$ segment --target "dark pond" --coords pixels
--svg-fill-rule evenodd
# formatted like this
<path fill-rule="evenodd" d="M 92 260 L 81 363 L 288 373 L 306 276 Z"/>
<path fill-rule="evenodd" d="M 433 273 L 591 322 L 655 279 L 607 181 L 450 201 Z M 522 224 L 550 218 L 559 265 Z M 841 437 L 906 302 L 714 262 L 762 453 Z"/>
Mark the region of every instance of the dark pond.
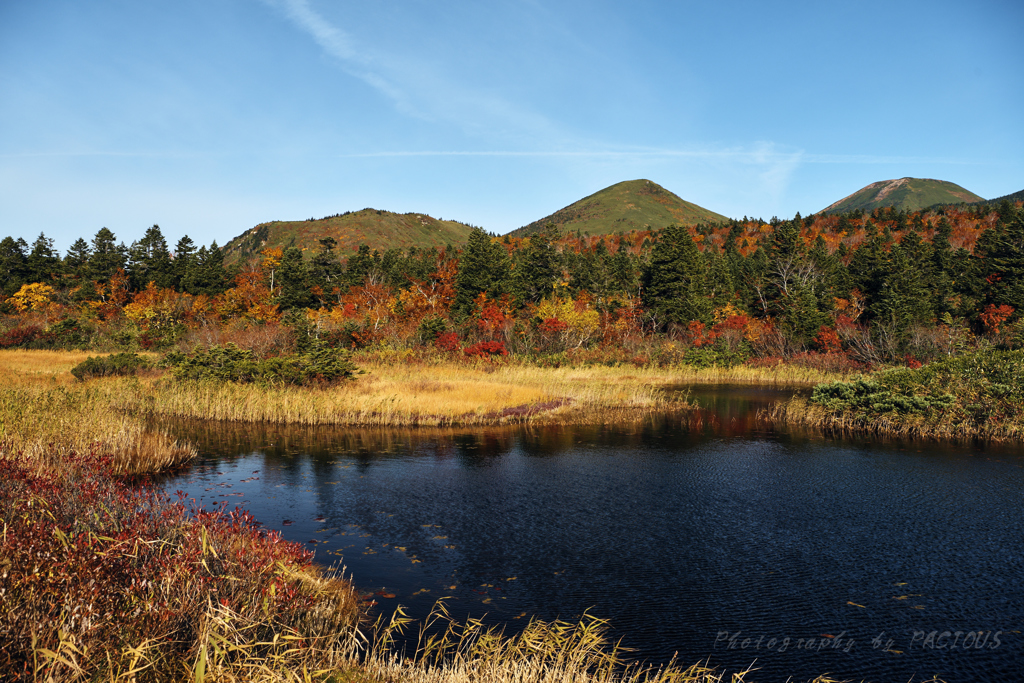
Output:
<path fill-rule="evenodd" d="M 175 425 L 182 434 L 198 442 L 203 455 L 194 466 L 165 484 L 211 506 L 224 503 L 249 509 L 266 525 L 309 547 L 323 564 L 345 563 L 361 590 L 376 594 L 377 611 L 403 604 L 413 616 L 422 616 L 443 596 L 456 616 L 481 616 L 514 630 L 529 617 L 574 619 L 586 611 L 611 621 L 613 635 L 645 661 L 705 662 L 733 671 L 755 664 L 757 681 L 807 680 L 826 672 L 844 680 L 921 681 L 937 674 L 948 681 L 1015 680 L 1024 670 L 1021 625 L 1024 609 L 1021 494 L 1024 489 L 1024 454 L 1019 449 L 839 440 L 759 427 L 753 414 L 780 395 L 758 389 L 718 387 L 690 392 L 704 408 L 687 416 L 656 416 L 636 425 L 443 431 L 302 430 L 244 425 Z"/>

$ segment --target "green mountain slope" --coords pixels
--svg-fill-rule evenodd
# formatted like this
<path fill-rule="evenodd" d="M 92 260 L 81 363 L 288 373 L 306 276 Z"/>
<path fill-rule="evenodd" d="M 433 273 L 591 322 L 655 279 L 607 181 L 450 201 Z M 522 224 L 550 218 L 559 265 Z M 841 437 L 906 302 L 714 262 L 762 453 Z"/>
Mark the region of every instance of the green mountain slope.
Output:
<path fill-rule="evenodd" d="M 222 249 L 228 264 L 246 260 L 267 248 L 295 246 L 307 252 L 317 251 L 321 238 L 332 237 L 337 241 L 336 252 L 345 255 L 357 249 L 359 245 L 366 244 L 372 249 L 383 251 L 390 248 L 407 249 L 411 247 L 426 248 L 462 245 L 473 228 L 460 222 L 437 220 L 425 214 L 412 213 L 400 214 L 370 208 L 317 220 L 295 221 L 276 221 L 260 224 L 229 241 Z"/>
<path fill-rule="evenodd" d="M 510 232 L 512 237 L 524 237 L 542 230 L 549 223 L 554 223 L 560 232 L 577 231 L 598 235 L 622 231 L 649 229 L 656 230 L 672 224 L 684 225 L 728 221 L 726 217 L 686 201 L 649 180 L 641 179 L 618 183 L 580 200 L 541 219 Z"/>
<path fill-rule="evenodd" d="M 988 200 L 985 204 L 992 205 L 998 205 L 1004 200 L 1012 203 L 1020 201 L 1024 201 L 1024 189 L 1007 195 Z"/>
<path fill-rule="evenodd" d="M 903 178 L 873 183 L 825 208 L 820 213 L 840 213 L 858 209 L 869 211 L 882 207 L 891 207 L 907 210 L 917 210 L 940 204 L 972 203 L 985 200 L 983 198 L 951 182 L 931 179 Z"/>

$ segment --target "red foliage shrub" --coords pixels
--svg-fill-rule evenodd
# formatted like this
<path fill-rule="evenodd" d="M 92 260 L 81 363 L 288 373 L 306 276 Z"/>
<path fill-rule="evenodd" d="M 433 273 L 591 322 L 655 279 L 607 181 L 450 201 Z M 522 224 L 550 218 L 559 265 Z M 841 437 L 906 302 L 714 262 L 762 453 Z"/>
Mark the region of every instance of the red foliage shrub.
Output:
<path fill-rule="evenodd" d="M 483 341 L 465 348 L 463 352 L 468 356 L 477 356 L 482 358 L 489 359 L 495 356 L 507 356 L 508 352 L 502 341 Z"/>
<path fill-rule="evenodd" d="M 0 336 L 0 348 L 10 348 L 23 346 L 35 340 L 41 336 L 43 332 L 43 328 L 38 325 L 24 325 L 9 330 Z"/>
<path fill-rule="evenodd" d="M 820 352 L 828 354 L 831 353 L 841 353 L 843 349 L 841 340 L 835 329 L 830 328 L 826 325 L 822 325 L 814 341 L 815 346 Z"/>
<path fill-rule="evenodd" d="M 1005 322 L 1015 311 L 1013 307 L 1005 304 L 997 306 L 989 303 L 979 317 L 987 332 L 994 334 L 999 334 L 1001 324 Z"/>
<path fill-rule="evenodd" d="M 0 457 L 0 519 L 6 531 L 0 537 L 4 590 L 0 595 L 0 668 L 9 680 L 64 680 L 61 661 L 39 658 L 41 647 L 60 652 L 62 641 L 75 643 L 84 678 L 99 678 L 131 648 L 150 642 L 152 660 L 168 680 L 179 675 L 181 666 L 195 659 L 199 626 L 212 610 L 224 608 L 265 628 L 258 639 L 270 641 L 270 633 L 295 633 L 306 639 L 329 623 L 315 624 L 309 613 L 340 627 L 355 619 L 356 602 L 310 591 L 295 572 L 312 572 L 312 555 L 300 545 L 283 541 L 278 533 L 262 530 L 250 514 L 239 510 L 190 508 L 147 486 L 134 486 L 112 477 L 109 458 L 71 455 L 61 458 L 60 472 L 39 472 L 22 462 Z M 295 639 L 287 647 L 308 648 L 311 641 Z"/>
<path fill-rule="evenodd" d="M 917 369 L 923 366 L 922 362 L 911 355 L 907 354 L 904 359 L 907 367 L 911 369 Z"/>
<path fill-rule="evenodd" d="M 447 331 L 449 332 L 444 332 L 437 337 L 434 343 L 436 348 L 448 353 L 457 353 L 460 349 L 460 341 L 458 336 L 455 332 Z"/>
<path fill-rule="evenodd" d="M 549 333 L 557 333 L 568 329 L 568 324 L 557 318 L 546 318 L 538 327 L 539 331 Z"/>

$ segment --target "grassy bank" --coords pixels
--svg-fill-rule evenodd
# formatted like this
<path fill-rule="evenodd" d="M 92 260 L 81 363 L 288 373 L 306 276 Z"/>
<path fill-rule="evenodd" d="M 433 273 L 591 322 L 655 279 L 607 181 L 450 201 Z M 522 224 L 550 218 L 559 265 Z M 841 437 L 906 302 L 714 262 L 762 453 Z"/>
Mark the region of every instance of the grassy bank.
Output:
<path fill-rule="evenodd" d="M 0 575 L 0 668 L 6 681 L 69 681 L 292 680 L 339 668 L 353 657 L 359 614 L 358 602 L 349 583 L 312 565 L 312 553 L 262 530 L 247 513 L 190 509 L 144 486 L 129 485 L 115 475 L 108 457 L 67 453 L 56 468 L 24 457 L 0 459 Z"/>
<path fill-rule="evenodd" d="M 355 380 L 328 387 L 275 386 L 209 381 L 177 381 L 161 370 L 146 370 L 132 377 L 101 377 L 77 382 L 69 371 L 88 356 L 82 352 L 2 350 L 0 354 L 0 452 L 25 454 L 37 461 L 60 458 L 71 452 L 89 452 L 101 444 L 114 458 L 114 470 L 125 474 L 163 470 L 192 458 L 195 450 L 151 426 L 151 417 L 162 417 L 259 423 L 383 427 L 459 427 L 525 423 L 546 424 L 586 424 L 637 419 L 654 412 L 686 409 L 685 396 L 665 388 L 684 384 L 745 383 L 778 386 L 806 386 L 835 377 L 812 368 L 792 366 L 714 368 L 605 366 L 546 368 L 510 363 L 466 362 L 408 363 L 361 358 L 358 362 L 365 372 Z"/>
<path fill-rule="evenodd" d="M 32 462 L 56 465 L 71 453 L 84 453 L 99 449 L 111 455 L 113 470 L 129 474 L 167 469 L 195 457 L 193 446 L 179 443 L 160 430 L 149 429 L 137 410 L 112 410 L 109 390 L 99 390 L 97 385 L 77 382 L 71 374 L 70 369 L 87 358 L 83 352 L 4 350 L 0 352 L 0 455 L 22 454 Z"/>
<path fill-rule="evenodd" d="M 807 426 L 838 433 L 949 440 L 1020 441 L 1024 436 L 1024 350 L 985 349 L 935 362 L 917 369 L 898 368 L 881 371 L 846 382 L 823 383 L 815 386 L 809 397 L 797 397 L 788 402 L 776 405 L 766 417 L 773 422 Z"/>

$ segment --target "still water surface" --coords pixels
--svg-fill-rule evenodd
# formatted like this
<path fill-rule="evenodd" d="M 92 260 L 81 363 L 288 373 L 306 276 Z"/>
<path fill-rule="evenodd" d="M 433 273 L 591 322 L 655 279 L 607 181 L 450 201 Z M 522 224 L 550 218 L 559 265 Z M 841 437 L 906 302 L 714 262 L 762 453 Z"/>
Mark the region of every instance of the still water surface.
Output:
<path fill-rule="evenodd" d="M 420 618 L 443 596 L 455 616 L 481 616 L 514 630 L 530 617 L 574 619 L 585 612 L 611 620 L 612 634 L 644 661 L 704 662 L 733 671 L 755 664 L 757 681 L 806 680 L 823 673 L 854 680 L 919 681 L 938 674 L 948 681 L 1024 679 L 1024 568 L 1021 497 L 1024 486 L 1024 453 L 1020 449 L 839 440 L 767 429 L 754 421 L 754 412 L 781 395 L 759 389 L 720 387 L 690 391 L 704 409 L 688 416 L 658 416 L 636 425 L 425 431 L 389 431 L 194 425 L 176 425 L 181 434 L 200 443 L 202 458 L 165 485 L 205 504 L 249 508 L 264 525 L 314 550 L 319 563 L 344 563 L 360 588 L 386 613 L 399 603 Z"/>

